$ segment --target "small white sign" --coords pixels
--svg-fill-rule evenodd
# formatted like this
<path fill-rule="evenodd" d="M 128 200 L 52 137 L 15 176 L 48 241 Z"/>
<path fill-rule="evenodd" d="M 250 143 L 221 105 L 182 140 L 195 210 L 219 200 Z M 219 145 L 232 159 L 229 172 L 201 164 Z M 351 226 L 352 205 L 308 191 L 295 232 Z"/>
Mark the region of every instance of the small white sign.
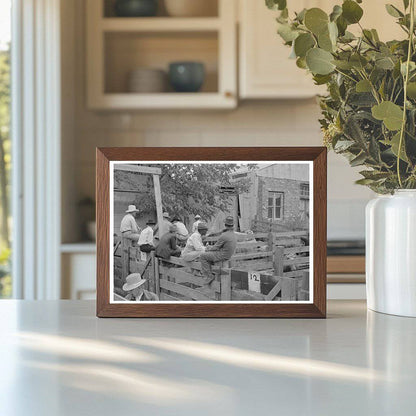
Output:
<path fill-rule="evenodd" d="M 256 292 L 261 293 L 260 284 L 260 273 L 258 272 L 249 272 L 248 275 L 248 287 L 249 291 L 253 291 Z"/>

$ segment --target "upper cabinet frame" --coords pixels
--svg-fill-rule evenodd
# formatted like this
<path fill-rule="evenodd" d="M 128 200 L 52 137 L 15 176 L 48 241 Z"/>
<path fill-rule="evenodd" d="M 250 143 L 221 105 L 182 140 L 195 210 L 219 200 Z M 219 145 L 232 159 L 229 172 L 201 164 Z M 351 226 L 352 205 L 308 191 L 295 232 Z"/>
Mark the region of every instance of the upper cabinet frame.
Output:
<path fill-rule="evenodd" d="M 236 5 L 234 0 L 218 0 L 218 17 L 201 17 L 191 18 L 163 17 L 124 18 L 118 17 L 104 17 L 104 0 L 87 0 L 86 4 L 87 12 L 87 43 L 86 52 L 87 74 L 87 106 L 91 109 L 206 109 L 236 108 L 237 103 L 237 48 Z M 211 63 L 216 67 L 216 87 L 214 91 L 191 93 L 177 93 L 173 92 L 159 93 L 133 93 L 122 91 L 110 92 L 106 86 L 106 59 L 112 59 L 106 55 L 105 36 L 128 34 L 140 36 L 160 36 L 160 42 L 164 41 L 163 37 L 171 34 L 182 38 L 186 37 L 188 42 L 197 42 L 206 35 L 216 40 L 216 49 L 217 53 L 216 62 Z M 180 51 L 178 51 L 178 60 L 182 60 Z"/>

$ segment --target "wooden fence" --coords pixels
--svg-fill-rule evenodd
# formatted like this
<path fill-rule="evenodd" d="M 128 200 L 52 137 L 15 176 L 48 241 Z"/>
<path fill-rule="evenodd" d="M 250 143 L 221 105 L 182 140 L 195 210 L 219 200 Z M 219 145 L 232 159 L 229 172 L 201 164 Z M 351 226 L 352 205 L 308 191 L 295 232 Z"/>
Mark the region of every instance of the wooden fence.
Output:
<path fill-rule="evenodd" d="M 212 290 L 203 287 L 204 282 L 199 261 L 186 262 L 179 258 L 172 257 L 168 260 L 154 258 L 152 253 L 146 262 L 138 261 L 140 257 L 140 250 L 136 247 L 129 247 L 124 253 L 123 269 L 127 274 L 135 272 L 144 273 L 148 282 L 148 288 L 159 296 L 160 300 L 178 301 L 247 300 L 309 300 L 309 246 L 303 245 L 309 234 L 303 231 L 293 232 L 244 234 L 237 233 L 238 241 L 236 251 L 230 260 L 212 268 L 216 278 L 212 285 Z M 208 244 L 215 244 L 219 236 L 206 238 Z M 249 290 L 255 286 L 256 290 Z"/>

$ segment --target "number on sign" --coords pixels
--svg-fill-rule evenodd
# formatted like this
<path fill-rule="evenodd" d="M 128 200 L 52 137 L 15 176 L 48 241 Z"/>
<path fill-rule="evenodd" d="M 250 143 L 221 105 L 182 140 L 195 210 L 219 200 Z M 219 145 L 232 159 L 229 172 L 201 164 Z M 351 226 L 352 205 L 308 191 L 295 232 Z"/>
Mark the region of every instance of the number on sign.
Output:
<path fill-rule="evenodd" d="M 250 291 L 254 291 L 260 293 L 261 293 L 260 286 L 260 273 L 258 272 L 249 272 L 248 275 L 248 288 Z"/>

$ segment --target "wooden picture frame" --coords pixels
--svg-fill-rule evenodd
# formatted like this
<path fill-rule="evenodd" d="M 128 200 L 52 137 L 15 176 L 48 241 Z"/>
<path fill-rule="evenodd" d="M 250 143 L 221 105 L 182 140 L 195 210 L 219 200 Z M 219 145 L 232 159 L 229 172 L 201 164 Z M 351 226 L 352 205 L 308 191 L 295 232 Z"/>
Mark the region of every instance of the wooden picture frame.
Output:
<path fill-rule="evenodd" d="M 98 317 L 172 317 L 259 318 L 326 318 L 326 252 L 327 198 L 326 194 L 327 178 L 327 149 L 323 147 L 254 147 L 216 148 L 212 147 L 190 148 L 97 148 L 96 154 L 97 246 L 97 298 L 96 311 Z M 110 192 L 110 176 L 112 163 L 121 161 L 138 165 L 157 161 L 170 162 L 202 161 L 231 162 L 280 162 L 297 163 L 310 162 L 313 202 L 309 209 L 313 231 L 313 238 L 311 242 L 311 271 L 313 275 L 313 285 L 310 289 L 311 296 L 309 302 L 241 302 L 237 301 L 225 302 L 170 302 L 136 302 L 114 303 L 110 298 L 110 257 L 113 247 L 110 252 L 110 238 L 112 234 L 110 214 Z"/>

